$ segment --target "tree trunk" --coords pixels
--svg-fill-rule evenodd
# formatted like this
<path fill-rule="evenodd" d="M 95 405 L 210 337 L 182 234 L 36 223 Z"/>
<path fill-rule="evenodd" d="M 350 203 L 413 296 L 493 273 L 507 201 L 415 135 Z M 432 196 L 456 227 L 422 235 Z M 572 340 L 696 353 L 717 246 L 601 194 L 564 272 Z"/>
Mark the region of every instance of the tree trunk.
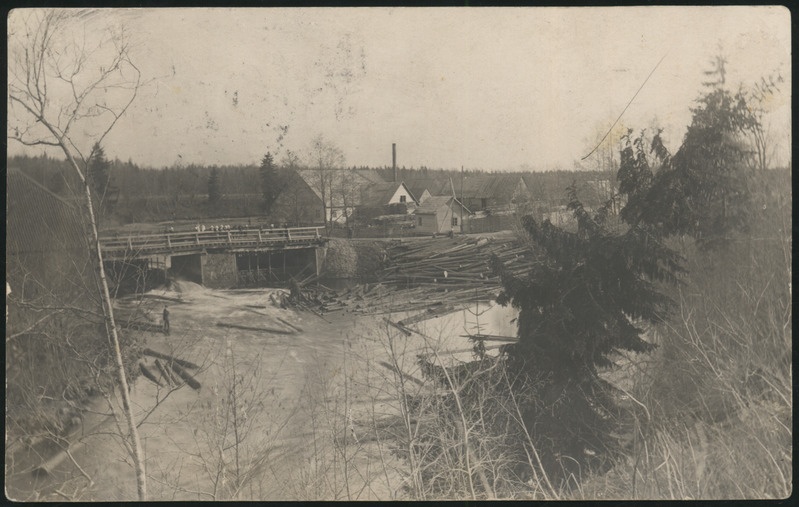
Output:
<path fill-rule="evenodd" d="M 68 149 L 62 143 L 62 148 L 65 152 L 71 164 L 83 181 L 86 204 L 91 232 L 91 247 L 94 251 L 96 257 L 98 277 L 100 281 L 103 312 L 107 332 L 112 344 L 125 416 L 129 429 L 133 452 L 133 460 L 136 473 L 138 497 L 140 501 L 147 501 L 146 480 L 143 452 L 129 397 L 129 389 L 117 329 L 114 318 L 112 302 L 103 265 L 103 260 L 97 225 L 94 212 L 91 192 L 89 182 L 82 174 L 78 165 Z"/>

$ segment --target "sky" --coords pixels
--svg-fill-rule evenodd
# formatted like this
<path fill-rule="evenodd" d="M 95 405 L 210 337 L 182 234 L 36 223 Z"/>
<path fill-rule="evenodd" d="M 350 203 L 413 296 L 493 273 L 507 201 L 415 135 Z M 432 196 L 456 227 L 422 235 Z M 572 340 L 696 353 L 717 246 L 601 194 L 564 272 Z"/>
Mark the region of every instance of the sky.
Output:
<path fill-rule="evenodd" d="M 280 160 L 289 149 L 304 158 L 317 134 L 342 149 L 348 165 L 391 166 L 391 145 L 396 142 L 398 166 L 498 170 L 573 168 L 576 160 L 588 154 L 643 85 L 606 143 L 618 143 L 618 131 L 661 126 L 669 149 L 676 150 L 691 119 L 690 108 L 702 90 L 703 72 L 720 49 L 727 59 L 728 83 L 749 85 L 778 70 L 786 80 L 768 115 L 778 163 L 786 163 L 790 155 L 790 12 L 783 7 L 734 7 L 480 8 L 240 8 L 118 9 L 73 11 L 68 37 L 91 39 L 109 26 L 123 25 L 135 44 L 131 54 L 145 81 L 134 103 L 103 142 L 108 156 L 156 167 L 178 164 L 257 164 L 268 150 Z M 12 34 L 26 11 L 12 11 L 7 23 Z M 24 151 L 20 144 L 9 140 L 9 155 Z M 74 131 L 80 145 L 91 141 L 79 137 L 91 128 Z M 9 109 L 9 129 L 19 111 Z M 27 153 L 42 153 L 40 146 Z"/>

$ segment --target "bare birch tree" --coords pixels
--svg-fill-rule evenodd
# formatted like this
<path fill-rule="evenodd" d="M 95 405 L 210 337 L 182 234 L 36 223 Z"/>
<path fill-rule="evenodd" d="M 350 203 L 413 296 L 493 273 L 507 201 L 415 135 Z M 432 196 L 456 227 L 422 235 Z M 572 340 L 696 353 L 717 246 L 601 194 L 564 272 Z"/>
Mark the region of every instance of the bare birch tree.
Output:
<path fill-rule="evenodd" d="M 92 44 L 77 16 L 68 10 L 15 10 L 9 19 L 8 97 L 9 113 L 8 137 L 24 145 L 54 147 L 61 150 L 81 183 L 93 255 L 95 259 L 105 327 L 115 360 L 123 409 L 129 432 L 125 441 L 134 463 L 139 500 L 146 500 L 147 495 L 144 457 L 129 397 L 129 388 L 102 257 L 91 186 L 87 171 L 96 146 L 100 146 L 105 138 L 133 103 L 142 84 L 141 73 L 130 57 L 130 42 L 123 29 L 109 30 Z"/>

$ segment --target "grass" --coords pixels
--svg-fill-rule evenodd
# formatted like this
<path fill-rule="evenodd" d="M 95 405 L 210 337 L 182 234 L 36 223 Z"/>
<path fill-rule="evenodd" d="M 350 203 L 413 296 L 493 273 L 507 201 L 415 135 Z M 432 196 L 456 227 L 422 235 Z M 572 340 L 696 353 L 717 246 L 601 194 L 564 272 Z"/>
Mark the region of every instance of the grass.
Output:
<path fill-rule="evenodd" d="M 591 498 L 658 499 L 743 499 L 786 498 L 792 494 L 792 385 L 791 260 L 791 216 L 787 198 L 776 195 L 765 201 L 753 218 L 751 233 L 735 237 L 722 250 L 702 251 L 690 240 L 674 243 L 687 258 L 689 275 L 684 286 L 672 293 L 678 308 L 671 319 L 652 333 L 660 348 L 650 357 L 633 359 L 636 372 L 632 395 L 646 410 L 635 416 L 635 436 L 630 454 L 607 475 L 582 485 L 580 497 Z"/>

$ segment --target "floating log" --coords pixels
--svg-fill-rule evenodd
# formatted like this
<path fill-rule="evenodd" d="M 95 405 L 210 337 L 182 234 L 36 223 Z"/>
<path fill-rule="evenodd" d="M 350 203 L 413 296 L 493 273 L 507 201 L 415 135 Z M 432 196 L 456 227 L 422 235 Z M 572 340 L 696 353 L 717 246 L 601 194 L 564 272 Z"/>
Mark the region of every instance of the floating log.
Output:
<path fill-rule="evenodd" d="M 287 335 L 291 334 L 295 334 L 295 330 L 289 330 L 273 328 L 265 327 L 244 326 L 242 325 L 225 323 L 221 322 L 217 322 L 216 324 L 218 327 L 231 328 L 254 331 L 258 331 Z"/>
<path fill-rule="evenodd" d="M 169 301 L 174 303 L 183 304 L 187 303 L 185 300 L 178 298 L 153 294 L 142 294 L 141 297 L 146 298 L 162 300 Z"/>
<path fill-rule="evenodd" d="M 157 378 L 143 363 L 139 363 L 140 371 L 147 379 L 161 387 L 163 387 L 163 385 Z"/>
<path fill-rule="evenodd" d="M 201 388 L 201 384 L 185 370 L 180 366 L 172 362 L 171 366 L 174 371 L 191 387 L 196 390 L 198 390 Z"/>
<path fill-rule="evenodd" d="M 173 356 L 155 351 L 149 348 L 145 348 L 143 351 L 143 354 L 153 357 L 162 359 L 166 361 L 174 363 L 187 368 L 197 369 L 200 367 L 195 364 L 191 362 L 177 358 Z"/>

